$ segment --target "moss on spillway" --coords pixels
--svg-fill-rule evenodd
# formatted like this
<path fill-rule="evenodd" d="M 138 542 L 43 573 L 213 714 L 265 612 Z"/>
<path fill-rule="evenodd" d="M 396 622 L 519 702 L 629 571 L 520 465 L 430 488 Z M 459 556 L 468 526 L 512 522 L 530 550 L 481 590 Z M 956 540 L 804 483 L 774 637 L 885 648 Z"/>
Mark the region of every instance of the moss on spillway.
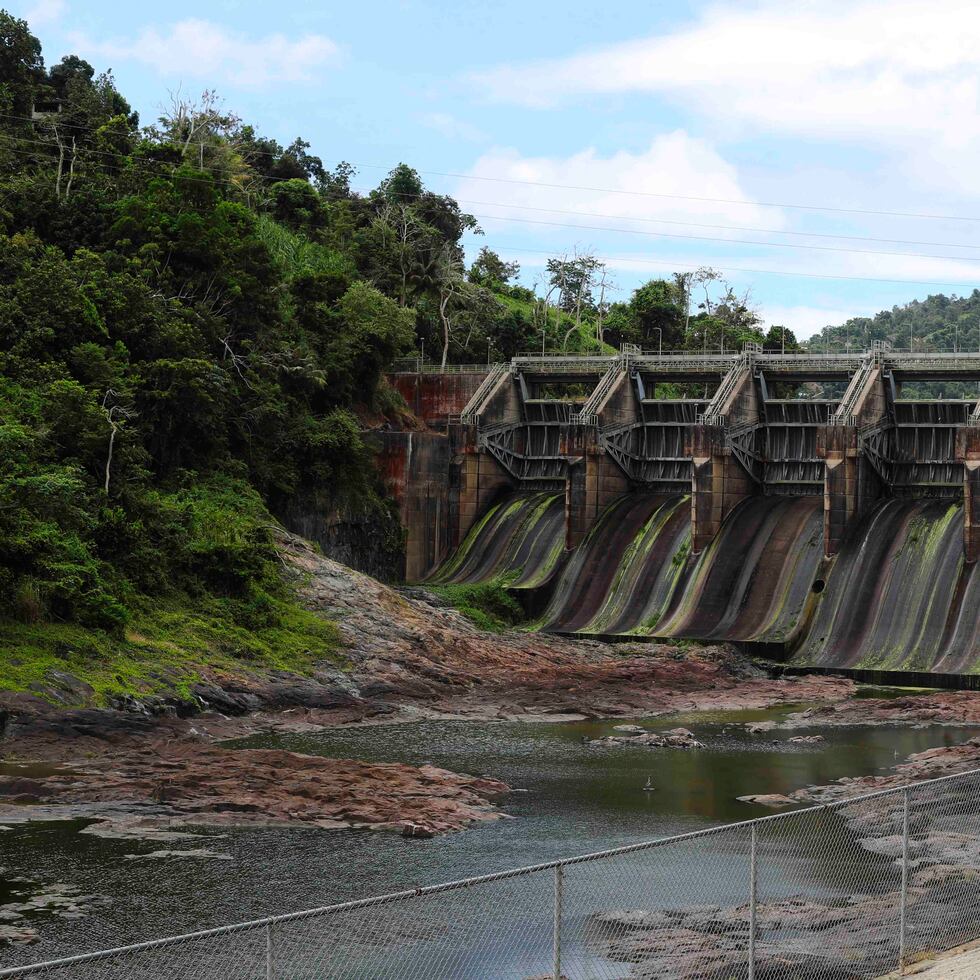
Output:
<path fill-rule="evenodd" d="M 754 497 L 735 508 L 712 543 L 699 555 L 691 555 L 689 496 L 631 493 L 610 505 L 578 548 L 564 553 L 564 499 L 558 493 L 515 496 L 493 507 L 435 576 L 442 583 L 494 582 L 510 588 L 547 589 L 548 601 L 533 629 L 592 634 L 623 634 L 784 644 L 798 662 L 832 666 L 860 666 L 964 672 L 980 670 L 980 574 L 962 559 L 962 505 L 948 501 L 887 500 L 879 504 L 859 525 L 832 562 L 822 558 L 822 501 L 816 497 Z"/>

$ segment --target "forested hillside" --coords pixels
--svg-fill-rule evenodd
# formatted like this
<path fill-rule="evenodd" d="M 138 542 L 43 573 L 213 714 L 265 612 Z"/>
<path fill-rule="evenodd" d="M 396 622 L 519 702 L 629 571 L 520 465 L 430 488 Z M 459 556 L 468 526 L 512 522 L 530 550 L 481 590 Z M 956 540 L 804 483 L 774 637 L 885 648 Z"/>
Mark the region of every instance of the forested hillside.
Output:
<path fill-rule="evenodd" d="M 980 350 L 980 290 L 974 290 L 969 296 L 961 297 L 938 294 L 921 301 L 915 301 L 880 312 L 873 317 L 852 318 L 842 325 L 826 328 L 808 341 L 808 347 L 813 350 L 865 349 L 872 340 L 886 340 L 897 350 L 933 351 L 955 350 Z"/>

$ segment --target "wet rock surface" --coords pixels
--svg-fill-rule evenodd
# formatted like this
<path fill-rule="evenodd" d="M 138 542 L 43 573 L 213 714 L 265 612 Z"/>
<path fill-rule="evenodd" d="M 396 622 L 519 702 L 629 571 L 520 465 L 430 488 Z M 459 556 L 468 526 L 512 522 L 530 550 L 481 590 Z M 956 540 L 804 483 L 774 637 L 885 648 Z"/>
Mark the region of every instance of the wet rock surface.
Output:
<path fill-rule="evenodd" d="M 309 678 L 278 672 L 202 677 L 188 702 L 175 697 L 126 698 L 111 708 L 67 708 L 28 694 L 0 693 L 0 759 L 56 760 L 57 766 L 0 776 L 0 824 L 26 819 L 84 816 L 98 821 L 88 833 L 168 841 L 182 823 L 227 824 L 270 823 L 381 827 L 421 838 L 499 815 L 491 803 L 507 790 L 502 784 L 425 767 L 395 766 L 215 747 L 215 741 L 261 731 L 302 732 L 330 725 L 446 717 L 546 720 L 667 714 L 687 710 L 740 708 L 848 697 L 854 688 L 849 681 L 823 678 L 769 679 L 729 647 L 680 648 L 659 644 L 607 644 L 532 633 L 487 634 L 421 588 L 407 595 L 317 554 L 301 539 L 284 535 L 279 546 L 298 576 L 306 605 L 336 621 L 345 646 L 343 665 L 325 660 Z M 645 731 L 616 733 L 636 744 L 694 747 L 693 736 Z"/>
<path fill-rule="evenodd" d="M 93 906 L 103 904 L 108 900 L 101 896 L 86 894 L 74 886 L 60 882 L 43 885 L 25 877 L 8 877 L 4 880 L 15 896 L 14 900 L 0 905 L 0 948 L 5 944 L 18 945 L 30 945 L 39 939 L 36 927 L 43 918 L 78 919 L 89 913 Z M 0 876 L 5 871 L 0 867 Z"/>
<path fill-rule="evenodd" d="M 815 705 L 791 715 L 781 727 L 789 727 L 917 724 L 972 725 L 980 724 L 980 691 L 921 691 L 904 697 L 847 699 Z"/>
<path fill-rule="evenodd" d="M 897 965 L 899 892 L 888 890 L 876 895 L 855 894 L 822 901 L 799 896 L 758 904 L 756 912 L 756 977 L 772 980 L 855 980 L 889 972 Z M 590 949 L 624 965 L 624 975 L 660 980 L 728 980 L 747 977 L 748 904 L 733 906 L 716 905 L 649 911 L 631 909 L 597 914 L 587 928 Z M 907 907 L 909 949 L 930 949 L 938 934 L 949 944 L 965 941 L 975 934 L 975 880 L 964 878 L 961 868 L 940 868 L 927 882 L 912 876 Z"/>
<path fill-rule="evenodd" d="M 474 822 L 500 817 L 492 802 L 505 796 L 509 787 L 496 780 L 457 774 L 436 767 L 330 759 L 276 750 L 242 749 L 230 750 L 190 740 L 150 746 L 118 756 L 65 765 L 56 776 L 31 781 L 30 793 L 25 797 L 22 777 L 0 777 L 0 812 L 7 823 L 48 817 L 56 805 L 62 818 L 85 817 L 100 821 L 95 833 L 101 836 L 163 841 L 188 838 L 173 829 L 188 824 L 201 826 L 256 825 L 301 825 L 327 827 L 360 827 L 403 832 L 409 826 L 431 834 L 457 830 Z"/>
<path fill-rule="evenodd" d="M 595 746 L 618 746 L 623 745 L 668 748 L 703 748 L 703 744 L 686 728 L 677 728 L 662 732 L 652 732 L 640 726 L 630 725 L 616 726 L 614 730 L 621 733 L 590 740 L 589 744 Z"/>

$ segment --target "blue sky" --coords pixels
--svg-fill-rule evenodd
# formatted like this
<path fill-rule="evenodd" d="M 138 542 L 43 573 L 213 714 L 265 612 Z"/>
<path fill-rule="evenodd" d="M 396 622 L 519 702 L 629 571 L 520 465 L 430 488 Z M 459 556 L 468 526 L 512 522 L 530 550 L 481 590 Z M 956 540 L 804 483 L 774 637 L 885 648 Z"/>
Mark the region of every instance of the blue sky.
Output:
<path fill-rule="evenodd" d="M 43 43 L 48 64 L 75 52 L 101 69 L 112 67 L 122 90 L 148 123 L 170 90 L 218 89 L 229 108 L 284 144 L 301 134 L 329 166 L 344 158 L 357 167 L 356 187 L 371 188 L 399 160 L 417 167 L 431 188 L 456 195 L 487 232 L 470 249 L 485 243 L 522 265 L 522 279 L 532 285 L 549 254 L 589 249 L 607 260 L 618 299 L 649 276 L 710 264 L 741 290 L 749 289 L 767 323 L 784 323 L 805 337 L 822 326 L 937 292 L 967 292 L 980 281 L 980 6 L 958 0 L 876 0 L 712 3 L 473 0 L 346 3 L 238 2 L 146 4 L 88 0 L 6 0 L 10 12 L 27 18 Z"/>

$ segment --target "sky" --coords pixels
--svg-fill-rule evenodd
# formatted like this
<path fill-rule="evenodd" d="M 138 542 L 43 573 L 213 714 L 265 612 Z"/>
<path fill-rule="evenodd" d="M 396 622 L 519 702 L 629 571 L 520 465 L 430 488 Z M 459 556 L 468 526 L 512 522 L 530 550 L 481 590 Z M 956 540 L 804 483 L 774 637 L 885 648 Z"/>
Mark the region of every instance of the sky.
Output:
<path fill-rule="evenodd" d="M 934 293 L 969 293 L 980 280 L 980 4 L 958 0 L 749 0 L 715 3 L 625 0 L 610 4 L 546 0 L 373 0 L 359 4 L 304 0 L 142 3 L 89 0 L 0 0 L 28 22 L 43 42 L 46 64 L 72 52 L 115 74 L 120 89 L 148 124 L 171 93 L 217 89 L 228 108 L 285 145 L 301 135 L 329 167 L 344 159 L 356 167 L 355 188 L 368 190 L 400 161 L 418 169 L 429 188 L 456 196 L 485 232 L 466 243 L 471 258 L 483 243 L 521 265 L 523 282 L 536 284 L 550 255 L 592 250 L 609 265 L 612 297 L 622 299 L 647 278 L 711 265 L 741 293 L 748 289 L 766 324 L 783 324 L 805 338 L 822 328 Z"/>

